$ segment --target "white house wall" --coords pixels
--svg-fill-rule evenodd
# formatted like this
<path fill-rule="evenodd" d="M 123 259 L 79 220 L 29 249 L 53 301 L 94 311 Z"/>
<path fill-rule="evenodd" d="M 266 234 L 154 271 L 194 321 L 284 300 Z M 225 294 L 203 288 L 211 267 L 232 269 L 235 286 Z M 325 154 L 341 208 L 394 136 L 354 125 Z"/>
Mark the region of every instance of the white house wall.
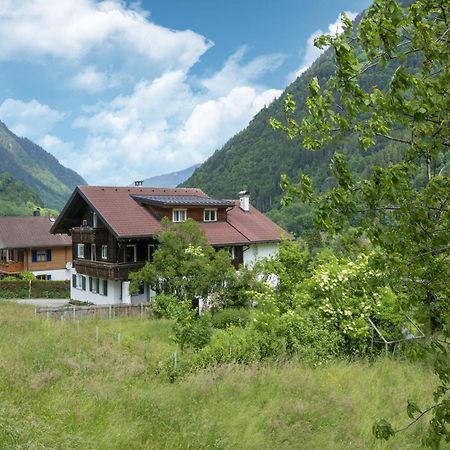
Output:
<path fill-rule="evenodd" d="M 56 269 L 52 270 L 46 270 L 32 271 L 33 274 L 37 276 L 44 275 L 50 275 L 52 281 L 63 281 L 68 280 L 72 277 L 71 276 L 70 270 L 64 269 Z"/>
<path fill-rule="evenodd" d="M 251 244 L 245 252 L 244 250 L 244 266 L 250 267 L 257 261 L 262 259 L 274 257 L 278 254 L 279 244 L 278 242 L 271 242 L 269 243 L 265 243 Z"/>

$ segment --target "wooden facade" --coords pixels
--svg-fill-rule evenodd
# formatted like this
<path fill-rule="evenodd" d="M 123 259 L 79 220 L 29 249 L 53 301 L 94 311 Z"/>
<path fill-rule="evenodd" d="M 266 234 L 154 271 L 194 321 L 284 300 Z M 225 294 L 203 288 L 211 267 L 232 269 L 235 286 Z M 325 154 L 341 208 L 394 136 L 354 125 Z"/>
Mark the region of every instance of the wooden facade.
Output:
<path fill-rule="evenodd" d="M 77 273 L 100 278 L 127 280 L 129 272 L 138 270 L 144 266 L 145 262 L 151 261 L 153 252 L 158 243 L 154 238 L 138 239 L 117 239 L 85 204 L 79 208 L 79 225 L 70 229 L 70 234 L 72 238 L 72 250 L 75 268 Z M 187 209 L 187 217 L 199 221 L 203 221 L 205 209 L 216 209 L 217 221 L 226 220 L 226 208 L 191 207 L 185 208 L 161 208 L 147 205 L 148 210 L 159 219 L 166 217 L 171 221 L 173 209 Z M 234 257 L 232 262 L 236 270 L 243 261 L 244 246 L 234 246 L 232 251 L 229 247 L 231 253 Z M 80 244 L 83 245 L 82 256 L 80 258 Z"/>

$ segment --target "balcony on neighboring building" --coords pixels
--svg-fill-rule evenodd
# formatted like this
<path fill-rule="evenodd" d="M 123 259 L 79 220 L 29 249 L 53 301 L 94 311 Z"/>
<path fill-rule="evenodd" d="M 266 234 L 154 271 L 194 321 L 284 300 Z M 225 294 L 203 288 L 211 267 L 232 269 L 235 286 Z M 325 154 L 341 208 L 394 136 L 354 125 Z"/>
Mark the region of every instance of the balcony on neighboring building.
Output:
<path fill-rule="evenodd" d="M 145 261 L 136 262 L 114 263 L 77 259 L 74 262 L 76 272 L 82 274 L 93 277 L 106 279 L 127 280 L 129 272 L 139 271 L 145 264 Z"/>
<path fill-rule="evenodd" d="M 0 273 L 12 274 L 16 274 L 20 273 L 24 271 L 24 262 L 16 261 L 4 261 L 0 260 Z"/>
<path fill-rule="evenodd" d="M 70 232 L 72 239 L 73 243 L 83 243 L 90 244 L 98 242 L 107 242 L 108 238 L 108 230 L 104 228 L 94 228 L 87 226 L 77 227 L 71 228 Z"/>

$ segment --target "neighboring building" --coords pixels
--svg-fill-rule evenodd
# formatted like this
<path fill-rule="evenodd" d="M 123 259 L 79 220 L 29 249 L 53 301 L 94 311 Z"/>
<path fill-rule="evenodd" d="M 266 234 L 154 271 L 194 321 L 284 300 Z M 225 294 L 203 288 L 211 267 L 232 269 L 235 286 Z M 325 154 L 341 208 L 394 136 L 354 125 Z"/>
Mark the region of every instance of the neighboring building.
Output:
<path fill-rule="evenodd" d="M 69 280 L 72 258 L 72 239 L 66 234 L 52 235 L 50 229 L 56 220 L 41 216 L 7 217 L 0 217 L 0 276 L 20 274 L 25 271 L 33 272 L 38 278 L 50 280 Z"/>
<path fill-rule="evenodd" d="M 119 303 L 137 303 L 149 301 L 153 292 L 145 285 L 139 295 L 129 296 L 128 273 L 142 268 L 146 261 L 151 261 L 153 253 L 158 244 L 157 235 L 162 230 L 160 222 L 163 216 L 174 222 L 181 222 L 189 218 L 196 220 L 207 236 L 208 243 L 217 248 L 229 248 L 236 269 L 240 264 L 250 265 L 258 259 L 275 255 L 282 235 L 289 236 L 285 232 L 264 215 L 250 205 L 248 193 L 242 191 L 240 200 L 211 199 L 199 189 L 185 188 L 105 187 L 81 186 L 76 188 L 51 230 L 54 233 L 67 233 L 72 236 L 74 264 L 71 293 L 73 299 L 88 301 L 98 304 Z"/>

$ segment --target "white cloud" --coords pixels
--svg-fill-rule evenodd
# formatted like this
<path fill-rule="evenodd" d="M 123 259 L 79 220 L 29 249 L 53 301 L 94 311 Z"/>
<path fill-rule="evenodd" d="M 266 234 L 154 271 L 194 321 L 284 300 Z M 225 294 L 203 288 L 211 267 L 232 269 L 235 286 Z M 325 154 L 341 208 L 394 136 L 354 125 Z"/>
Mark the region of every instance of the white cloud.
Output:
<path fill-rule="evenodd" d="M 109 76 L 103 72 L 97 71 L 95 67 L 91 66 L 87 66 L 73 77 L 71 81 L 71 85 L 78 89 L 86 91 L 92 93 L 97 93 L 105 90 L 109 88 L 118 86 L 120 82 L 119 78 L 115 76 Z"/>
<path fill-rule="evenodd" d="M 220 95 L 227 93 L 234 87 L 238 85 L 247 85 L 254 82 L 262 75 L 270 71 L 275 70 L 283 63 L 285 56 L 280 53 L 263 55 L 255 58 L 247 63 L 243 63 L 243 59 L 247 51 L 247 47 L 243 46 L 227 59 L 222 69 L 209 78 L 201 80 L 200 84 L 211 92 Z"/>
<path fill-rule="evenodd" d="M 192 89 L 189 85 L 185 74 L 181 71 L 166 72 L 162 77 L 150 82 L 139 82 L 129 96 L 119 96 L 114 99 L 100 111 L 78 117 L 74 122 L 74 127 L 86 129 L 89 133 L 89 137 L 84 146 L 76 163 L 76 169 L 90 180 L 102 175 L 102 183 L 113 184 L 127 184 L 132 180 L 183 168 L 206 159 L 214 150 L 221 146 L 234 134 L 243 128 L 249 121 L 265 104 L 269 104 L 282 91 L 249 86 L 242 86 L 237 83 L 238 78 L 230 71 L 230 79 L 223 80 L 230 89 L 225 95 L 218 97 L 215 92 L 205 91 L 199 92 Z"/>
<path fill-rule="evenodd" d="M 167 69 L 187 69 L 197 62 L 199 58 L 212 44 L 202 36 L 191 31 L 175 31 L 157 25 L 149 21 L 145 12 L 136 8 L 127 8 L 126 3 L 116 0 L 106 0 L 98 2 L 91 0 L 20 0 L 2 0 L 0 7 L 0 59 L 6 60 L 15 59 L 29 59 L 33 60 L 37 57 L 53 57 L 65 60 L 81 60 L 96 51 L 104 54 L 110 52 L 116 54 L 120 51 L 125 56 L 132 54 L 138 56 Z"/>
<path fill-rule="evenodd" d="M 54 126 L 65 118 L 65 114 L 55 110 L 46 105 L 40 103 L 34 99 L 29 102 L 8 98 L 0 106 L 0 120 L 4 121 L 9 128 L 17 135 L 21 137 L 27 137 L 33 140 L 39 140 L 47 133 L 54 128 Z"/>
<path fill-rule="evenodd" d="M 326 34 L 334 35 L 342 32 L 342 25 L 341 14 L 334 22 L 329 24 L 326 33 L 320 29 L 313 32 L 308 38 L 302 60 L 301 65 L 294 71 L 288 74 L 287 79 L 289 83 L 293 81 L 310 67 L 315 60 L 326 50 L 324 49 L 320 49 L 314 46 L 314 40 L 321 35 Z M 352 20 L 357 16 L 357 13 L 349 11 L 342 13 Z"/>
<path fill-rule="evenodd" d="M 281 91 L 268 88 L 258 83 L 264 74 L 279 67 L 285 61 L 282 54 L 261 55 L 252 59 L 247 57 L 245 45 L 231 55 L 216 73 L 201 78 L 190 75 L 190 69 L 213 44 L 202 36 L 191 31 L 175 31 L 154 24 L 138 4 L 130 4 L 117 0 L 0 0 L 0 61 L 19 60 L 32 63 L 44 62 L 58 78 L 58 95 L 66 96 L 68 87 L 78 93 L 69 92 L 71 111 L 76 110 L 75 119 L 34 100 L 30 102 L 8 99 L 0 107 L 0 118 L 17 133 L 28 137 L 41 145 L 92 183 L 101 184 L 127 184 L 133 180 L 183 168 L 202 161 L 244 127 L 263 106 L 270 103 Z M 55 131 L 56 125 L 65 120 L 59 130 L 72 126 L 74 143 L 66 141 L 64 135 Z M 110 89 L 119 86 L 122 94 L 116 96 Z M 95 102 L 88 103 L 91 99 L 86 93 L 95 95 Z"/>

